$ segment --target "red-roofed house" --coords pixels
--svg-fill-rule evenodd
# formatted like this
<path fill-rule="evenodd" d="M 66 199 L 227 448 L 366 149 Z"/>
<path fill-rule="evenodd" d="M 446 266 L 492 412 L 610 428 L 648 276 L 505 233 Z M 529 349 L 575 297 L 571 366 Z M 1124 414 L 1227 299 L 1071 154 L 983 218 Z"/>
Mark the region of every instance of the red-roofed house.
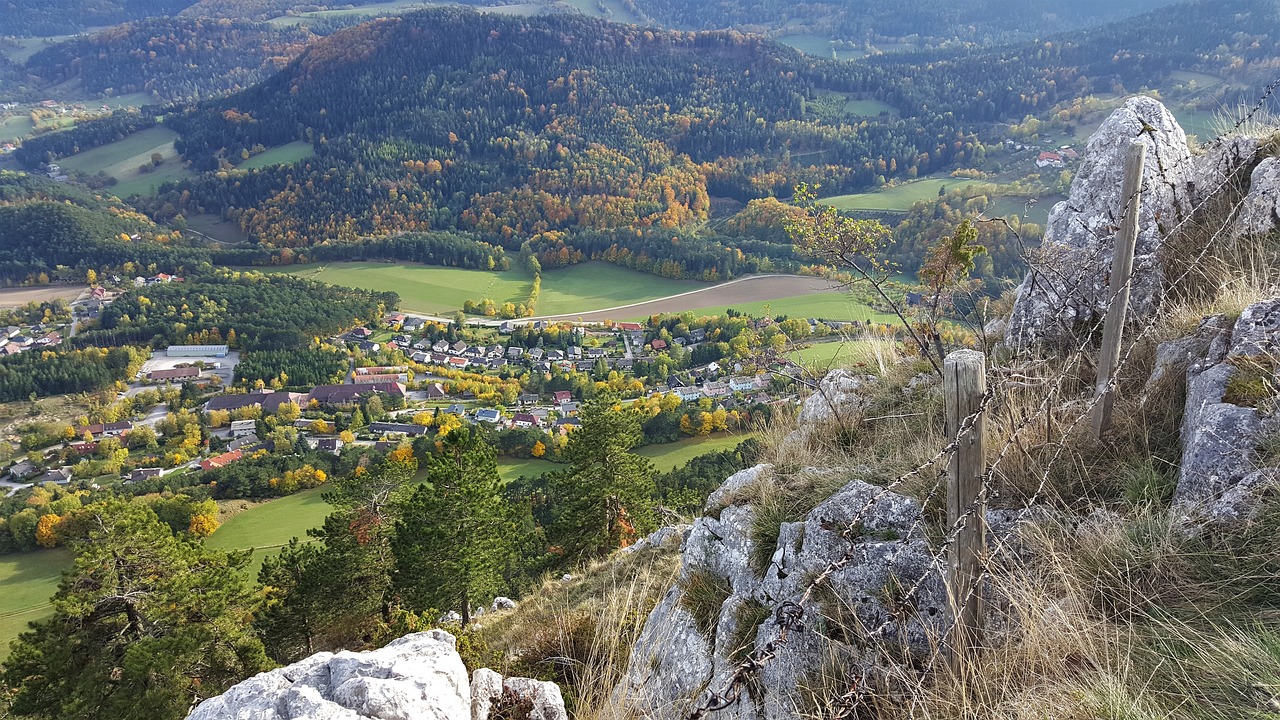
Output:
<path fill-rule="evenodd" d="M 1037 167 L 1055 167 L 1059 168 L 1064 167 L 1063 158 L 1058 153 L 1048 152 L 1041 152 L 1036 162 Z"/>
<path fill-rule="evenodd" d="M 213 457 L 200 462 L 200 467 L 204 470 L 209 470 L 222 467 L 239 460 L 243 458 L 243 452 L 240 450 L 236 450 Z"/>

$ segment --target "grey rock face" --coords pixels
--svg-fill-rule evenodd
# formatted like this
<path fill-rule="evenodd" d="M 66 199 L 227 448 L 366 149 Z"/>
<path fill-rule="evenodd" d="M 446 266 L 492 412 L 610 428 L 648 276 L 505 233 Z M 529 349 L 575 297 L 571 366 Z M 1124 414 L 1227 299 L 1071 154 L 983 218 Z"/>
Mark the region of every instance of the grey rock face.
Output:
<path fill-rule="evenodd" d="M 781 523 L 769 562 L 760 578 L 749 559 L 760 554 L 757 510 L 749 501 L 720 508 L 719 517 L 704 517 L 696 521 L 683 547 L 681 577 L 650 615 L 631 655 L 627 674 L 614 693 L 617 704 L 644 718 L 680 718 L 724 687 L 749 649 L 774 643 L 777 655 L 765 665 L 755 686 L 717 716 L 734 720 L 783 720 L 801 715 L 802 688 L 814 681 L 827 658 L 841 657 L 843 672 L 875 672 L 876 659 L 860 651 L 859 635 L 877 631 L 879 637 L 901 646 L 905 657 L 928 658 L 949 622 L 941 573 L 923 536 L 920 506 L 908 498 L 855 479 L 807 514 L 801 522 Z M 715 617 L 709 636 L 699 630 L 683 596 L 686 582 L 698 572 L 720 578 L 729 590 L 718 607 L 704 608 Z M 797 602 L 817 574 L 838 559 L 845 561 L 803 608 L 803 630 L 792 630 L 783 642 L 774 610 L 786 601 Z M 725 483 L 739 487 L 731 494 L 739 498 L 745 480 L 736 476 Z M 857 515 L 861 520 L 847 538 L 842 534 Z M 751 480 L 772 481 L 761 467 Z M 808 468 L 807 473 L 845 472 L 840 470 Z"/>
<path fill-rule="evenodd" d="M 1185 512 L 1224 522 L 1248 518 L 1251 498 L 1275 484 L 1277 469 L 1258 466 L 1262 462 L 1256 450 L 1266 436 L 1280 431 L 1280 419 L 1274 415 L 1280 396 L 1274 389 L 1280 387 L 1280 297 L 1246 307 L 1232 329 L 1228 341 L 1221 337 L 1208 344 L 1202 360 L 1187 369 L 1187 395 L 1182 431 L 1183 455 L 1174 503 Z M 1261 380 L 1252 387 L 1270 388 L 1274 397 L 1257 397 L 1245 406 L 1228 402 L 1231 383 L 1249 379 Z"/>
<path fill-rule="evenodd" d="M 1031 271 L 1020 288 L 1007 330 L 1006 342 L 1020 348 L 1043 340 L 1054 341 L 1069 337 L 1076 325 L 1104 316 L 1109 302 L 1109 273 L 1115 241 L 1129 199 L 1123 196 L 1124 160 L 1130 144 L 1139 141 L 1147 147 L 1130 313 L 1132 317 L 1147 317 L 1159 302 L 1162 278 L 1156 256 L 1167 230 L 1188 214 L 1191 208 L 1192 161 L 1183 130 L 1162 103 L 1147 97 L 1134 97 L 1114 112 L 1090 138 L 1080 167 L 1072 183 L 1069 199 L 1056 205 L 1051 211 L 1043 244 L 1045 255 L 1038 269 Z"/>
<path fill-rule="evenodd" d="M 1198 203 L 1205 201 L 1230 184 L 1246 179 L 1257 163 L 1259 147 L 1256 138 L 1244 136 L 1234 136 L 1217 140 L 1206 146 L 1202 154 L 1194 158 L 1188 182 L 1193 202 Z"/>
<path fill-rule="evenodd" d="M 804 401 L 798 417 L 798 423 L 802 428 L 816 425 L 823 426 L 838 423 L 849 418 L 851 414 L 863 408 L 866 403 L 858 392 L 868 384 L 876 381 L 874 377 L 856 375 L 843 370 L 834 370 L 826 375 L 819 383 L 819 388 Z"/>
<path fill-rule="evenodd" d="M 189 720 L 486 720 L 494 703 L 473 705 L 472 685 L 455 647 L 455 637 L 441 630 L 407 635 L 377 650 L 366 652 L 320 653 L 292 665 L 256 675 L 232 687 L 225 693 L 202 703 L 187 716 Z M 563 720 L 567 718 L 558 688 L 553 684 L 517 678 L 504 679 L 491 671 L 477 670 L 476 686 L 487 690 L 496 685 L 499 697 L 529 709 L 529 720 Z"/>
<path fill-rule="evenodd" d="M 1280 226 L 1280 158 L 1268 158 L 1261 161 L 1253 171 L 1250 180 L 1250 190 L 1245 199 L 1239 215 L 1232 229 L 1232 233 L 1235 237 L 1265 235 Z"/>
<path fill-rule="evenodd" d="M 487 720 L 494 717 L 518 717 L 524 720 L 568 720 L 560 690 L 554 683 L 522 678 L 505 678 L 498 673 L 486 668 L 475 670 L 471 684 L 471 720 Z"/>

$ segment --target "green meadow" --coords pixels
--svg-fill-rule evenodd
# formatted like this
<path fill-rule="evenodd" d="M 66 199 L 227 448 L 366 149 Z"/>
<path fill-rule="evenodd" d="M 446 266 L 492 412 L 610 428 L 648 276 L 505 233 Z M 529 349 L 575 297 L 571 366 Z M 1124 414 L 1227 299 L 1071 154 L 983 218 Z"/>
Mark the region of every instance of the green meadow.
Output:
<path fill-rule="evenodd" d="M 237 167 L 241 169 L 256 169 L 281 164 L 291 164 L 303 159 L 310 157 L 314 154 L 314 147 L 309 143 L 302 141 L 297 141 L 269 149 L 240 163 Z"/>
<path fill-rule="evenodd" d="M 831 205 L 841 210 L 850 210 L 904 212 L 917 202 L 937 198 L 941 189 L 954 190 L 972 183 L 968 180 L 948 177 L 939 177 L 935 176 L 907 182 L 870 192 L 836 196 L 821 199 L 820 202 Z"/>

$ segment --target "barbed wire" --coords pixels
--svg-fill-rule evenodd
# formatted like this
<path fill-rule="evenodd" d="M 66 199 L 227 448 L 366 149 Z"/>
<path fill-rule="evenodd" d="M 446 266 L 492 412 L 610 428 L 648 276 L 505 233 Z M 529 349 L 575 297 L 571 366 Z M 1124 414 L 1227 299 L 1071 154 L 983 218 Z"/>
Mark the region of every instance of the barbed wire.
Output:
<path fill-rule="evenodd" d="M 687 716 L 692 720 L 699 720 L 738 701 L 749 679 L 774 659 L 793 633 L 804 632 L 805 606 L 819 587 L 856 558 L 855 533 L 873 507 L 908 481 L 956 452 L 962 439 L 994 403 L 1002 372 L 1013 376 L 1015 368 L 992 368 L 994 380 L 980 399 L 979 407 L 960 422 L 954 438 L 937 453 L 881 487 L 856 512 L 839 536 L 847 545 L 843 555 L 831 561 L 808 583 L 798 599 L 778 603 L 772 616 L 779 635 L 740 662 L 719 691 L 710 693 L 706 701 Z M 923 572 L 903 595 L 899 604 L 910 605 L 930 577 L 946 578 L 941 562 L 968 524 L 1000 493 L 993 485 L 997 470 L 1014 447 L 1019 446 L 1023 431 L 1052 413 L 1052 399 L 1074 373 L 1066 371 L 1085 359 L 1092 344 L 1090 336 L 1100 329 L 1106 318 L 1096 317 L 1091 330 L 1068 357 L 1055 377 L 1045 379 L 1050 386 L 1034 413 L 1015 423 L 981 478 L 980 489 L 973 501 L 956 517 L 930 555 L 930 569 Z M 1047 490 L 1053 469 L 1067 448 L 1074 431 L 1104 397 L 1118 386 L 1121 374 L 1138 346 L 1156 329 L 1156 323 L 1150 323 L 1132 339 L 1104 388 L 1097 387 L 1075 419 L 1064 428 L 1031 496 L 1023 502 L 1017 517 L 982 560 L 980 573 L 952 615 L 960 617 L 981 592 L 995 559 L 1002 554 Z M 849 720 L 861 705 L 867 688 L 861 676 L 850 683 L 850 690 L 835 700 L 835 720 Z M 1174 236 L 1237 175 L 1238 167 L 1222 174 L 1221 181 L 1201 197 L 1172 228 L 1161 233 L 1166 239 Z M 1182 283 L 1208 254 L 1244 204 L 1242 197 L 1187 269 L 1166 286 L 1171 289 Z M 921 502 L 919 515 L 885 565 L 891 569 L 898 556 L 908 548 L 917 529 L 926 521 L 925 509 L 937 490 L 936 483 Z M 1257 103 L 1228 130 L 1210 142 L 1223 140 L 1253 118 L 1280 85 L 1280 77 L 1267 85 Z M 1105 301 L 1108 307 L 1132 283 L 1139 269 L 1135 266 Z M 881 624 L 864 635 L 872 641 L 901 620 L 890 612 Z M 1124 211 L 1151 186 L 1145 177 L 1138 190 L 1125 199 Z M 1002 220 L 1025 250 L 1025 243 L 1018 232 Z M 946 645 L 936 645 L 930 666 Z M 1033 276 L 1038 272 L 1027 254 L 1027 260 Z M 819 381 L 810 385 L 826 396 Z M 839 409 L 828 399 L 836 415 Z M 1093 261 L 1102 252 L 1097 249 Z"/>

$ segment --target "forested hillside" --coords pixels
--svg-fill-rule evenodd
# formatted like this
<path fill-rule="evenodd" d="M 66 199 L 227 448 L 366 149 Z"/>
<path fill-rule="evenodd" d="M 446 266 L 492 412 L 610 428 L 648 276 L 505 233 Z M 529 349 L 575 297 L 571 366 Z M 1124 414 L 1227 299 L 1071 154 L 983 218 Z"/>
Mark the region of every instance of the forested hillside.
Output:
<path fill-rule="evenodd" d="M 455 227 L 507 245 L 534 236 L 555 245 L 561 231 L 684 226 L 707 218 L 711 194 L 746 199 L 788 191 L 799 180 L 821 183 L 832 191 L 871 186 L 890 164 L 901 174 L 926 173 L 967 158 L 977 151 L 976 139 L 937 112 L 903 120 L 821 122 L 806 110 L 817 90 L 855 91 L 862 71 L 808 58 L 759 38 L 733 33 L 660 32 L 569 17 L 509 18 L 447 9 L 382 20 L 338 33 L 311 46 L 289 70 L 238 96 L 169 121 L 182 134 L 177 148 L 200 170 L 229 170 L 186 184 L 160 200 L 178 209 L 235 210 L 244 229 L 270 246 L 304 246 L 329 238 L 343 239 L 405 230 Z M 255 150 L 301 138 L 316 143 L 318 156 L 300 165 L 241 174 L 227 169 L 229 163 Z M 802 151 L 810 154 L 803 164 L 789 159 Z"/>
<path fill-rule="evenodd" d="M 77 269 L 80 279 L 88 268 L 100 269 L 129 262 L 138 263 L 143 270 L 152 262 L 171 270 L 182 263 L 184 252 L 158 241 L 171 239 L 165 230 L 156 226 L 150 219 L 116 200 L 90 194 L 67 185 L 28 175 L 0 171 L 0 272 L 0 284 L 39 279 L 39 275 L 59 266 Z"/>
<path fill-rule="evenodd" d="M 296 56 L 313 36 L 301 26 L 274 27 L 268 24 L 226 19 L 155 19 L 127 23 L 94 35 L 75 38 L 37 53 L 27 61 L 27 71 L 52 85 L 78 79 L 87 91 L 108 95 L 145 92 L 156 102 L 205 99 L 248 88 L 275 72 Z"/>
<path fill-rule="evenodd" d="M 130 20 L 175 14 L 192 4 L 192 0 L 4 0 L 0 4 L 0 35 L 29 36 L 43 36 L 73 33 L 92 27 L 110 25 Z"/>
<path fill-rule="evenodd" d="M 626 8 L 669 26 L 715 29 L 737 27 L 780 28 L 785 26 L 790 34 L 800 30 L 823 33 L 848 41 L 858 42 L 883 38 L 911 37 L 934 43 L 952 40 L 986 42 L 1022 38 L 1110 20 L 1171 4 L 1172 0 L 1128 0 L 1120 3 L 1103 0 L 1077 0 L 1057 3 L 1052 0 L 930 0 L 886 3 L 861 0 L 819 0 L 802 4 L 771 0 L 737 0 L 715 3 L 689 2 L 685 0 L 626 0 Z"/>

